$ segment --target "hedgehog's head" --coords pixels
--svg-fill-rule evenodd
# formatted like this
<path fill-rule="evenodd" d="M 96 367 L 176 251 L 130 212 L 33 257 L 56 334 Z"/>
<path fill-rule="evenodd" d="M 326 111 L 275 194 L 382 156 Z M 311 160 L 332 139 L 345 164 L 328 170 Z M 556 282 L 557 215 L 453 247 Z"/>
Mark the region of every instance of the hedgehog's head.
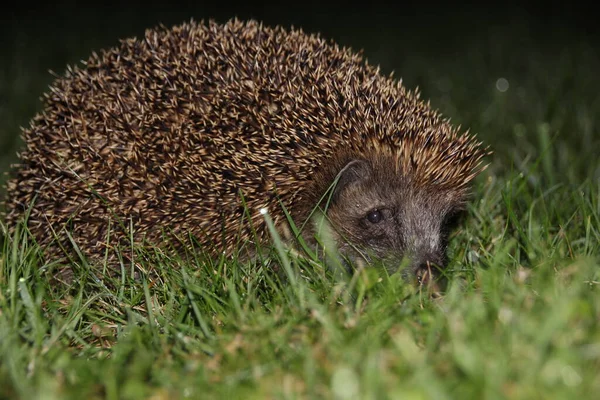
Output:
<path fill-rule="evenodd" d="M 418 174 L 415 165 L 404 165 L 398 155 L 385 155 L 379 152 L 364 153 L 360 157 L 347 158 L 339 168 L 327 207 L 327 216 L 334 229 L 340 254 L 352 262 L 380 260 L 392 273 L 404 264 L 403 274 L 421 277 L 435 275 L 445 267 L 448 237 L 463 211 L 467 194 L 466 183 L 457 179 L 445 181 L 436 173 L 440 167 L 430 168 L 429 174 Z M 466 180 L 466 172 L 460 175 Z"/>

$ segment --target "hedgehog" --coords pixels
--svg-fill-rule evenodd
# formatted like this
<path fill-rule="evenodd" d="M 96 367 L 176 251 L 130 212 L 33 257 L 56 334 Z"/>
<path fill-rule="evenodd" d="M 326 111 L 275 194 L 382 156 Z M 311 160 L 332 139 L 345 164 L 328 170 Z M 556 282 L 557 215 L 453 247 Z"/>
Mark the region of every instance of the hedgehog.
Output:
<path fill-rule="evenodd" d="M 410 91 L 392 74 L 384 75 L 359 52 L 343 47 L 317 33 L 234 18 L 224 22 L 191 20 L 168 28 L 162 25 L 146 30 L 143 37 L 121 40 L 115 47 L 93 54 L 80 65 L 67 67 L 43 97 L 43 108 L 22 131 L 25 146 L 7 184 L 6 220 L 10 228 L 22 220 L 48 260 L 69 260 L 75 247 L 91 260 L 103 260 L 106 255 L 133 243 L 164 243 L 174 238 L 191 237 L 212 256 L 233 256 L 241 243 L 268 244 L 272 240 L 263 213 L 267 209 L 275 226 L 289 238 L 291 220 L 303 227 L 298 236 L 317 247 L 314 224 L 305 223 L 320 209 L 331 227 L 333 242 L 343 260 L 370 264 L 380 260 L 392 272 L 405 260 L 410 260 L 406 274 L 420 277 L 427 271 L 445 269 L 448 239 L 454 217 L 463 211 L 469 199 L 471 182 L 487 165 L 482 164 L 488 150 L 474 135 L 461 129 L 421 99 L 418 89 Z"/>

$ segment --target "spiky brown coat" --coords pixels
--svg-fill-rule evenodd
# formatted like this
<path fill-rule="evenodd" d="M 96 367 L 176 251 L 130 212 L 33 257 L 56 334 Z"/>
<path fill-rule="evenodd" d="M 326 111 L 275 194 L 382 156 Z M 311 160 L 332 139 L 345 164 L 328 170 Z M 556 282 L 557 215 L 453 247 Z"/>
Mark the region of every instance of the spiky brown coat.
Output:
<path fill-rule="evenodd" d="M 103 256 L 110 227 L 111 243 L 130 241 L 128 235 L 116 220 L 134 228 L 134 240 L 159 241 L 164 229 L 176 234 L 192 233 L 215 254 L 233 251 L 238 236 L 248 239 L 252 236 L 247 224 L 240 230 L 244 212 L 239 196 L 241 190 L 259 237 L 266 239 L 265 225 L 259 210 L 264 207 L 271 211 L 277 223 L 283 220 L 277 196 L 297 218 L 303 218 L 349 159 L 364 157 L 376 159 L 387 154 L 395 159 L 389 169 L 408 177 L 415 185 L 446 192 L 461 202 L 485 152 L 471 135 L 463 134 L 390 76 L 382 76 L 377 68 L 364 62 L 360 54 L 296 29 L 271 28 L 254 21 L 232 20 L 224 24 L 190 22 L 168 29 L 164 27 L 148 30 L 143 38 L 124 40 L 116 47 L 91 56 L 82 67 L 69 68 L 63 76 L 57 78 L 46 95 L 43 110 L 23 132 L 26 144 L 16 176 L 8 182 L 7 222 L 12 227 L 30 205 L 29 229 L 52 257 L 63 253 L 53 242 L 55 234 L 69 247 L 63 228 L 73 229 L 75 241 L 87 256 Z"/>

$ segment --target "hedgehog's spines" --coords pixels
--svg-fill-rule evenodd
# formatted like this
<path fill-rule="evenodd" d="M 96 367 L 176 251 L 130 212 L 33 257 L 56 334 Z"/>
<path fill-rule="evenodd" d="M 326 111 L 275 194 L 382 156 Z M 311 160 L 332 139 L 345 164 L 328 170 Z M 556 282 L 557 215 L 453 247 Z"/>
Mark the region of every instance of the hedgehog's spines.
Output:
<path fill-rule="evenodd" d="M 121 40 L 117 47 L 93 53 L 79 65 L 68 66 L 43 95 L 44 109 L 22 132 L 28 148 L 19 156 L 23 165 L 11 185 L 7 221 L 12 225 L 21 213 L 20 205 L 29 203 L 36 191 L 41 197 L 31 213 L 32 231 L 45 245 L 50 227 L 43 224 L 46 217 L 52 224 L 63 225 L 77 209 L 74 219 L 81 239 L 92 254 L 100 249 L 94 242 L 104 233 L 107 207 L 93 200 L 88 185 L 101 194 L 119 215 L 134 218 L 137 231 L 158 239 L 154 227 L 170 226 L 177 232 L 203 232 L 215 238 L 223 214 L 224 235 L 232 245 L 241 214 L 236 193 L 244 189 L 253 221 L 261 227 L 259 208 L 277 209 L 275 189 L 287 208 L 296 210 L 309 207 L 305 202 L 314 177 L 340 156 L 340 150 L 373 158 L 394 156 L 398 161 L 390 169 L 409 176 L 416 186 L 463 195 L 472 179 L 481 171 L 481 160 L 487 151 L 468 131 L 459 135 L 459 129 L 420 98 L 420 89 L 406 90 L 401 79 L 380 75 L 380 65 L 371 65 L 360 48 L 358 52 L 297 28 L 268 27 L 260 21 L 242 21 L 235 17 L 220 25 L 213 19 L 189 22 L 170 28 L 161 25 L 145 31 L 142 37 Z M 86 185 L 66 171 L 75 171 Z"/>

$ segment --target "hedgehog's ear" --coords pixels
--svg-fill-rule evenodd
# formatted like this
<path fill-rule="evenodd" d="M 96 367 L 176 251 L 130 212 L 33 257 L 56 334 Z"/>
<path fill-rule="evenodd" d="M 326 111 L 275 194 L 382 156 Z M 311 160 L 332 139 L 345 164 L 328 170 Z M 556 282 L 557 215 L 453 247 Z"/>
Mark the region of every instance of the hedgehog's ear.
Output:
<path fill-rule="evenodd" d="M 344 189 L 353 184 L 367 178 L 370 172 L 370 168 L 367 162 L 363 160 L 352 160 L 345 165 L 336 176 L 332 197 L 332 201 L 335 203 L 338 199 L 340 194 Z"/>

